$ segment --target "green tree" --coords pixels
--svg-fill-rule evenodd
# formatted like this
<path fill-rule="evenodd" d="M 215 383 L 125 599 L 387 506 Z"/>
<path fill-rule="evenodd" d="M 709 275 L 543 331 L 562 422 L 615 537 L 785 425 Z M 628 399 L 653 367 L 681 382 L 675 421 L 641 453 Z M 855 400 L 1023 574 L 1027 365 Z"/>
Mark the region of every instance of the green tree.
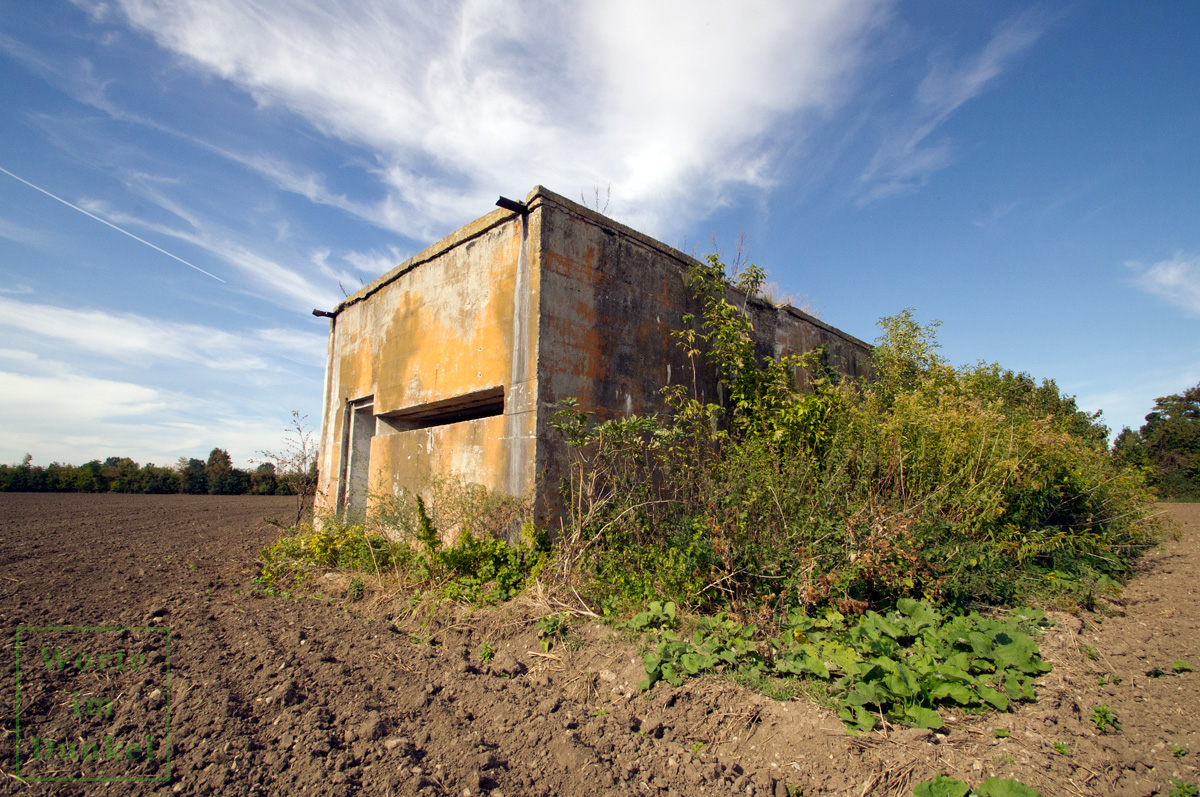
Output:
<path fill-rule="evenodd" d="M 210 453 L 205 468 L 208 494 L 225 495 L 232 494 L 234 480 L 232 460 L 228 452 L 224 449 L 214 448 Z"/>
<path fill-rule="evenodd" d="M 1154 469 L 1154 478 L 1160 497 L 1167 498 L 1195 500 L 1200 499 L 1200 383 L 1182 393 L 1157 398 L 1154 409 L 1146 416 L 1146 423 L 1141 427 L 1140 436 L 1146 455 Z"/>
<path fill-rule="evenodd" d="M 250 474 L 250 493 L 257 495 L 272 495 L 276 492 L 278 485 L 275 463 L 262 462 Z"/>
<path fill-rule="evenodd" d="M 1126 426 L 1117 434 L 1112 447 L 1112 456 L 1117 463 L 1145 471 L 1149 466 L 1149 459 L 1145 446 L 1139 433 Z"/>
<path fill-rule="evenodd" d="M 76 473 L 75 488 L 78 492 L 107 492 L 109 488 L 109 482 L 103 471 L 104 467 L 98 459 L 87 462 L 78 468 Z"/>
<path fill-rule="evenodd" d="M 63 465 L 57 462 L 52 462 L 46 469 L 46 490 L 53 492 L 69 492 L 75 490 L 76 470 L 75 466 L 69 464 Z"/>
<path fill-rule="evenodd" d="M 46 490 L 44 469 L 39 466 L 32 466 L 32 455 L 27 453 L 19 466 L 5 466 L 3 475 L 0 479 L 0 483 L 6 491 L 15 491 L 29 492 L 42 491 Z"/>
<path fill-rule="evenodd" d="M 106 458 L 101 469 L 108 482 L 108 488 L 109 492 L 134 493 L 139 493 L 143 492 L 141 481 L 139 477 L 139 464 L 127 457 L 113 457 Z"/>
<path fill-rule="evenodd" d="M 139 479 L 141 487 L 141 492 L 149 494 L 166 494 L 180 492 L 180 477 L 178 473 L 170 468 L 157 466 L 149 462 L 139 471 Z"/>
<path fill-rule="evenodd" d="M 188 494 L 204 494 L 208 492 L 207 479 L 204 461 L 194 458 L 185 458 L 181 457 L 176 466 L 180 481 L 180 492 Z"/>

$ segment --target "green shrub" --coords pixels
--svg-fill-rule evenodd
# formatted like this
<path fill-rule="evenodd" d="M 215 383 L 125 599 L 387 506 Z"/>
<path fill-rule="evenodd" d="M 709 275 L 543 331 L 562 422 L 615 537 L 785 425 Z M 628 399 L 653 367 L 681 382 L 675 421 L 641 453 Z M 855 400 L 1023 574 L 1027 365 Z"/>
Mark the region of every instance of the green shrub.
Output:
<path fill-rule="evenodd" d="M 1056 599 L 1088 605 L 1128 574 L 1131 560 L 1154 540 L 1158 527 L 1141 472 L 1115 465 L 1106 450 L 1107 428 L 1054 385 L 987 364 L 954 369 L 937 355 L 936 324 L 920 326 L 909 309 L 883 321 L 874 356 L 874 380 L 842 380 L 823 365 L 823 352 L 779 360 L 758 358 L 748 315 L 728 300 L 723 266 L 715 256 L 692 272 L 692 284 L 705 309 L 698 325 L 676 334 L 696 372 L 714 368 L 722 380 L 726 401 L 715 404 L 677 384 L 664 389 L 665 414 L 597 422 L 566 400 L 552 422 L 572 450 L 566 494 L 571 522 L 560 544 L 561 573 L 591 589 L 593 600 L 614 609 L 659 597 L 704 610 L 767 611 L 782 619 L 790 608 L 832 605 L 849 612 L 894 606 L 901 597 L 962 605 Z M 761 287 L 762 271 L 747 268 L 735 286 L 750 296 Z"/>
<path fill-rule="evenodd" d="M 373 496 L 371 513 L 362 524 L 328 516 L 298 527 L 261 552 L 262 568 L 256 580 L 264 587 L 278 592 L 304 586 L 310 573 L 324 569 L 343 569 L 394 580 L 403 585 L 428 590 L 447 598 L 475 602 L 495 602 L 512 598 L 539 574 L 549 555 L 546 537 L 535 532 L 529 520 L 528 503 L 458 479 L 447 477 L 431 481 L 426 492 L 429 499 L 405 489 L 392 496 Z M 518 538 L 510 545 L 508 535 Z"/>
<path fill-rule="evenodd" d="M 320 570 L 341 569 L 364 572 L 377 576 L 402 566 L 411 560 L 412 553 L 407 546 L 391 541 L 379 532 L 370 533 L 362 524 L 340 522 L 335 518 L 327 518 L 315 524 L 311 521 L 297 528 L 260 552 L 261 570 L 254 580 L 262 586 L 274 590 L 289 590 L 304 586 L 312 573 Z"/>

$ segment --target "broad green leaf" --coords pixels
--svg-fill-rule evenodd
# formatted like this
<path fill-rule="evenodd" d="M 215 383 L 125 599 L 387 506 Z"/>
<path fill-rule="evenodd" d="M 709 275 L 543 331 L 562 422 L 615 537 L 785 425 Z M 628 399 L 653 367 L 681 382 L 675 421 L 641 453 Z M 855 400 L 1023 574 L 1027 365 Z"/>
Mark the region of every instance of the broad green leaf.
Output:
<path fill-rule="evenodd" d="M 945 665 L 956 668 L 958 670 L 963 672 L 964 676 L 970 668 L 969 657 L 965 652 L 959 652 L 946 658 Z"/>
<path fill-rule="evenodd" d="M 990 777 L 972 792 L 972 797 L 1043 797 L 1038 791 L 1015 780 Z"/>
<path fill-rule="evenodd" d="M 914 789 L 913 797 L 966 797 L 970 789 L 968 784 L 961 781 L 944 776 L 939 776 L 931 780 L 917 784 Z"/>
<path fill-rule="evenodd" d="M 982 656 L 984 657 L 988 656 L 992 653 L 993 641 L 989 636 L 980 632 L 977 631 L 968 633 L 966 639 L 971 648 L 973 653 L 978 657 Z"/>
<path fill-rule="evenodd" d="M 854 722 L 861 731 L 868 732 L 873 730 L 877 723 L 877 718 L 861 706 L 853 706 Z"/>
<path fill-rule="evenodd" d="M 831 661 L 835 663 L 836 667 L 848 673 L 853 669 L 857 669 L 860 659 L 858 653 L 851 647 L 837 643 L 829 642 L 822 646 L 820 656 L 826 662 Z"/>
<path fill-rule="evenodd" d="M 806 653 L 803 660 L 803 666 L 807 672 L 826 681 L 830 676 L 829 670 L 821 660 L 811 655 Z"/>
<path fill-rule="evenodd" d="M 914 706 L 906 709 L 905 714 L 912 722 L 915 726 L 925 729 L 939 729 L 944 727 L 944 721 L 937 712 L 925 707 Z"/>
<path fill-rule="evenodd" d="M 996 669 L 996 665 L 990 660 L 983 658 L 977 658 L 971 661 L 970 669 L 976 671 L 984 673 L 993 673 Z"/>
<path fill-rule="evenodd" d="M 1031 638 L 1021 635 L 1014 638 L 1010 643 L 999 645 L 993 650 L 992 657 L 998 667 L 1012 668 L 1027 673 L 1034 673 L 1042 671 L 1036 661 L 1038 654 L 1038 648 L 1036 644 Z"/>
<path fill-rule="evenodd" d="M 883 679 L 883 683 L 886 687 L 895 697 L 904 698 L 913 696 L 914 692 L 906 682 L 899 675 L 889 675 Z"/>
<path fill-rule="evenodd" d="M 1007 710 L 1009 702 L 1008 697 L 1002 693 L 981 684 L 975 687 L 982 700 L 990 704 L 998 710 L 1003 711 Z"/>
<path fill-rule="evenodd" d="M 930 691 L 930 695 L 936 700 L 940 700 L 948 698 L 952 700 L 959 705 L 968 705 L 976 702 L 976 697 L 971 690 L 961 683 L 951 682 L 942 682 L 933 687 Z"/>
<path fill-rule="evenodd" d="M 775 672 L 782 675 L 800 675 L 805 674 L 802 659 L 794 655 L 784 655 L 776 658 L 775 663 Z"/>
<path fill-rule="evenodd" d="M 968 673 L 958 667 L 946 664 L 948 665 L 939 665 L 934 668 L 934 672 L 944 678 L 966 683 L 973 683 L 976 679 Z"/>
<path fill-rule="evenodd" d="M 910 618 L 920 626 L 937 626 L 941 621 L 942 617 L 929 603 L 909 598 L 902 598 L 897 601 L 897 609 L 902 613 Z"/>
<path fill-rule="evenodd" d="M 916 674 L 902 663 L 897 663 L 896 674 L 913 694 L 919 693 L 921 689 L 921 684 Z"/>

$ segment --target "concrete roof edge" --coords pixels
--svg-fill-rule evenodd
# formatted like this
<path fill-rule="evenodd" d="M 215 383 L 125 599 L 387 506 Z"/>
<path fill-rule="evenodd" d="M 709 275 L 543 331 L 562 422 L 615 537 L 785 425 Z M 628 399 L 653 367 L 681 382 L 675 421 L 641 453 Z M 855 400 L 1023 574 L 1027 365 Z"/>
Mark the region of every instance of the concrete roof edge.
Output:
<path fill-rule="evenodd" d="M 633 239 L 647 246 L 670 256 L 684 265 L 699 263 L 697 259 L 662 242 L 549 190 L 538 184 L 526 197 L 526 203 L 533 211 L 540 200 L 550 202 L 563 208 L 596 224 Z M 851 344 L 861 346 L 869 352 L 873 347 L 860 339 L 809 314 L 789 305 L 783 306 L 776 306 L 759 297 L 752 297 L 751 301 L 773 307 L 778 311 L 786 312 L 843 339 Z M 729 287 L 736 292 L 736 288 Z"/>
<path fill-rule="evenodd" d="M 453 248 L 481 235 L 513 218 L 516 214 L 512 211 L 498 208 L 453 232 L 414 255 L 343 300 L 332 312 L 336 315 L 350 305 L 363 301 L 409 271 Z M 541 204 L 549 203 L 586 220 L 662 253 L 677 261 L 683 267 L 700 262 L 694 257 L 552 191 L 539 184 L 526 195 L 525 203 L 532 212 Z M 789 305 L 775 308 L 800 318 L 868 351 L 872 349 L 871 345 L 844 331 Z M 762 298 L 752 297 L 751 301 L 771 305 Z"/>
<path fill-rule="evenodd" d="M 512 211 L 498 208 L 469 223 L 412 256 L 340 302 L 333 311 L 335 315 L 350 305 L 363 301 L 409 271 L 435 258 L 445 252 L 483 234 L 516 216 Z"/>
<path fill-rule="evenodd" d="M 638 231 L 598 212 L 554 192 L 538 184 L 526 197 L 526 203 L 532 211 L 539 204 L 538 200 L 550 202 L 593 223 L 635 240 L 650 248 L 657 250 L 684 264 L 699 263 L 697 259 L 646 234 Z"/>
<path fill-rule="evenodd" d="M 773 305 L 779 310 L 800 318 L 813 325 L 832 333 L 852 344 L 860 346 L 869 351 L 873 350 L 874 346 L 799 309 L 790 305 L 779 306 Z M 762 299 L 756 299 L 760 301 L 767 301 Z"/>

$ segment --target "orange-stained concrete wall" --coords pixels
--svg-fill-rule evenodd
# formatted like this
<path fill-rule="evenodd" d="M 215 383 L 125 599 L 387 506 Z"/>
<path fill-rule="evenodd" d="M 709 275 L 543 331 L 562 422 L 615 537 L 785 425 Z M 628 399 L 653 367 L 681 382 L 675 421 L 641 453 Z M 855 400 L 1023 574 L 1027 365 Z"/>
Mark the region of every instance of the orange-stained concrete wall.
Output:
<path fill-rule="evenodd" d="M 344 445 L 347 402 L 374 396 L 373 414 L 386 415 L 496 387 L 504 388 L 504 415 L 397 433 L 381 425 L 370 443 L 369 488 L 372 494 L 419 487 L 429 475 L 454 472 L 473 482 L 515 494 L 532 494 L 536 413 L 530 397 L 536 395 L 537 307 L 538 283 L 528 255 L 531 219 L 497 210 L 417 255 L 341 303 L 332 322 L 322 429 L 318 511 L 337 509 L 338 481 L 345 469 Z"/>
<path fill-rule="evenodd" d="M 496 210 L 426 250 L 341 303 L 332 322 L 322 434 L 320 510 L 335 510 L 343 457 L 347 402 L 373 395 L 376 416 L 405 410 L 500 386 L 505 390 L 504 415 L 378 435 L 371 439 L 369 489 L 373 494 L 420 487 L 431 474 L 452 474 L 509 493 L 533 497 L 543 517 L 554 516 L 566 451 L 548 423 L 560 400 L 570 397 L 600 418 L 662 411 L 661 388 L 667 384 L 693 385 L 706 400 L 721 400 L 715 373 L 702 366 L 696 374 L 671 332 L 682 327 L 684 313 L 701 314 L 686 280 L 691 257 L 538 186 L 526 197 L 527 213 Z M 762 356 L 782 356 L 826 346 L 830 364 L 855 377 L 869 370 L 870 346 L 799 311 L 754 299 L 746 303 L 755 327 L 756 342 Z M 730 299 L 742 303 L 745 297 L 730 291 Z"/>

